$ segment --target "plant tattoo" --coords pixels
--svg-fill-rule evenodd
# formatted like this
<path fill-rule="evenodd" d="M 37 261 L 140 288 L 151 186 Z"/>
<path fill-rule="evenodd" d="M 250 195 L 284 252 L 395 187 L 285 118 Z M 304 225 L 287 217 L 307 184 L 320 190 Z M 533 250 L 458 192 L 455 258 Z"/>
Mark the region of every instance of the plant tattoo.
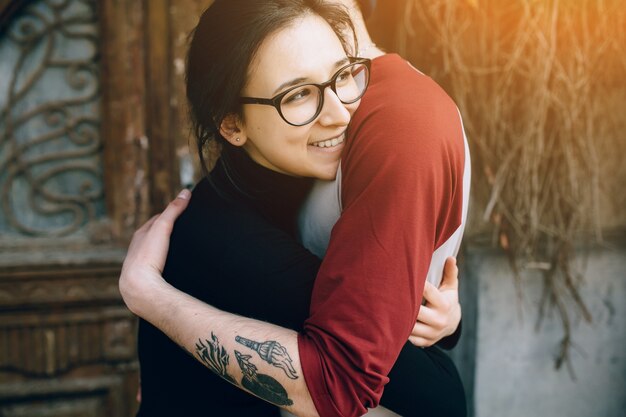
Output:
<path fill-rule="evenodd" d="M 230 382 L 236 385 L 236 381 L 228 374 L 227 369 L 229 362 L 229 356 L 226 350 L 219 343 L 219 339 L 211 331 L 211 341 L 205 338 L 206 345 L 199 339 L 196 345 L 196 353 L 202 362 L 210 369 L 218 375 Z"/>
<path fill-rule="evenodd" d="M 261 358 L 268 363 L 283 370 L 289 379 L 297 379 L 298 376 L 292 364 L 292 359 L 288 354 L 286 349 L 276 341 L 267 341 L 262 343 L 258 342 L 238 336 L 236 336 L 235 341 L 257 352 Z"/>
<path fill-rule="evenodd" d="M 243 354 L 235 350 L 235 355 L 239 365 L 243 374 L 241 385 L 259 397 L 280 406 L 288 406 L 293 404 L 292 400 L 288 398 L 288 393 L 278 381 L 270 376 L 257 373 L 258 368 L 248 360 L 253 356 Z"/>

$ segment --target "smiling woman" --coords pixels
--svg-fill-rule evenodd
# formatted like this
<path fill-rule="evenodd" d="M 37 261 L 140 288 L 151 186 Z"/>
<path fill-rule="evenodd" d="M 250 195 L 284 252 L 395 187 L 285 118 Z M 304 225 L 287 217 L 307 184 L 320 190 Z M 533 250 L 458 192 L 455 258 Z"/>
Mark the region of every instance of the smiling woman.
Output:
<path fill-rule="evenodd" d="M 307 139 L 300 143 L 300 156 L 306 161 L 307 144 L 340 137 L 350 119 L 350 114 L 358 105 L 358 101 L 344 106 L 335 93 L 318 119 L 321 123 L 303 123 L 296 119 L 296 125 L 305 124 L 298 128 L 285 123 L 281 105 L 275 110 L 268 106 L 242 105 L 250 100 L 241 99 L 242 95 L 268 98 L 283 92 L 296 84 L 325 82 L 348 60 L 347 56 L 356 40 L 344 38 L 343 30 L 354 33 L 352 23 L 340 8 L 327 6 L 323 12 L 321 2 L 235 2 L 230 6 L 218 1 L 209 8 L 195 29 L 188 56 L 187 75 L 187 94 L 191 107 L 191 113 L 201 157 L 208 142 L 214 140 L 227 144 L 222 153 L 222 160 L 228 166 L 229 154 L 242 146 L 255 161 L 266 167 L 271 165 L 262 151 L 265 142 L 277 140 L 276 136 L 286 133 L 282 145 L 292 146 L 296 138 Z M 305 171 L 324 172 L 324 178 L 333 178 L 338 164 L 338 155 L 333 162 L 328 156 L 322 159 L 324 167 L 314 167 L 315 161 L 307 161 L 304 168 L 297 168 L 300 173 L 290 171 L 294 166 L 280 168 L 278 172 L 308 176 Z M 320 90 L 327 100 L 329 93 Z M 299 29 L 303 23 L 308 31 Z M 365 91 L 366 83 L 362 87 L 361 95 Z M 238 36 L 227 36 L 234 32 Z"/>
<path fill-rule="evenodd" d="M 229 114 L 224 121 L 220 132 L 225 139 L 235 146 L 242 146 L 254 161 L 265 167 L 284 174 L 333 180 L 337 171 L 345 130 L 367 86 L 367 60 L 349 60 L 340 40 L 325 21 L 320 16 L 308 15 L 297 20 L 261 44 L 251 64 L 242 102 L 250 104 L 243 106 L 243 115 Z M 272 106 L 260 106 L 259 99 L 252 99 L 248 97 L 268 97 Z M 361 82 L 355 82 L 354 74 Z"/>

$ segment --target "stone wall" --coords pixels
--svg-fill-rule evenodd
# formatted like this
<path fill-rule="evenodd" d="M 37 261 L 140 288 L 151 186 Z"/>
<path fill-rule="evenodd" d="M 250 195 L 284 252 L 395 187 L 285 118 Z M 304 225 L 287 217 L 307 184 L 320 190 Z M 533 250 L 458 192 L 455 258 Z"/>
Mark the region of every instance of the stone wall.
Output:
<path fill-rule="evenodd" d="M 593 249 L 575 259 L 585 278 L 581 293 L 593 317 L 593 323 L 588 323 L 578 317 L 572 325 L 574 345 L 571 350 L 571 373 L 565 364 L 559 370 L 555 370 L 555 361 L 563 334 L 562 326 L 555 312 L 549 312 L 537 329 L 538 307 L 542 292 L 541 276 L 528 274 L 520 282 L 522 300 L 518 301 L 514 280 L 506 258 L 496 251 L 488 249 L 466 249 L 462 292 L 464 307 L 464 333 L 462 342 L 455 354 L 468 388 L 474 395 L 473 415 L 477 417 L 561 417 L 623 417 L 626 412 L 626 245 L 620 244 L 611 248 Z M 474 363 L 469 363 L 472 352 L 476 354 Z"/>

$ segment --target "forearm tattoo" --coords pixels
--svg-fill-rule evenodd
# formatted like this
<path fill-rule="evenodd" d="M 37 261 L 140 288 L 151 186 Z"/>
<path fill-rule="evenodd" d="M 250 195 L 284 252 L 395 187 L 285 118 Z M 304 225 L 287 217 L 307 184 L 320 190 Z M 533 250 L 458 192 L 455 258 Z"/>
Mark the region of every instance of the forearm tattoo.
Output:
<path fill-rule="evenodd" d="M 293 368 L 292 360 L 285 348 L 276 341 L 258 342 L 238 336 L 236 336 L 235 341 L 257 352 L 261 358 L 268 363 L 283 370 L 289 379 L 297 379 L 298 376 L 294 367 Z"/>
<path fill-rule="evenodd" d="M 263 399 L 280 406 L 288 406 L 293 404 L 292 400 L 288 398 L 288 394 L 284 387 L 275 379 L 268 375 L 257 373 L 258 368 L 249 361 L 252 356 L 243 354 L 235 350 L 235 355 L 243 375 L 241 385 L 256 395 Z"/>
<path fill-rule="evenodd" d="M 196 353 L 200 359 L 207 367 L 220 376 L 233 384 L 237 385 L 237 384 L 233 377 L 227 373 L 227 369 L 229 362 L 229 355 L 224 347 L 219 344 L 219 339 L 211 331 L 211 341 L 205 339 L 206 345 L 199 339 L 196 345 Z"/>
<path fill-rule="evenodd" d="M 286 389 L 275 379 L 268 375 L 258 373 L 258 368 L 249 360 L 253 357 L 235 350 L 235 356 L 243 375 L 240 385 L 228 372 L 229 355 L 225 348 L 220 345 L 218 337 L 211 331 L 211 340 L 205 339 L 204 343 L 200 338 L 196 344 L 196 354 L 205 365 L 215 373 L 234 385 L 242 386 L 260 398 L 279 406 L 288 406 L 293 405 L 293 401 L 288 396 Z M 262 359 L 268 363 L 283 370 L 289 378 L 294 379 L 298 378 L 290 357 L 284 347 L 275 341 L 271 341 L 260 343 L 236 335 L 235 341 L 257 352 Z"/>

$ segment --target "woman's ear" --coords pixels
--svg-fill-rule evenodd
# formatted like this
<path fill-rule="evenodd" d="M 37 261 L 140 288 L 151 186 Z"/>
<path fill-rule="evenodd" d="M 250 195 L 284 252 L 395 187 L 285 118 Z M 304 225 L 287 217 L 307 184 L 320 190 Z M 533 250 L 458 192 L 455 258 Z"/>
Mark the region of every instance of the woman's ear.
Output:
<path fill-rule="evenodd" d="M 220 134 L 230 143 L 235 146 L 242 146 L 245 144 L 247 137 L 244 131 L 241 127 L 240 119 L 238 115 L 234 113 L 230 113 L 225 116 L 220 125 Z"/>

